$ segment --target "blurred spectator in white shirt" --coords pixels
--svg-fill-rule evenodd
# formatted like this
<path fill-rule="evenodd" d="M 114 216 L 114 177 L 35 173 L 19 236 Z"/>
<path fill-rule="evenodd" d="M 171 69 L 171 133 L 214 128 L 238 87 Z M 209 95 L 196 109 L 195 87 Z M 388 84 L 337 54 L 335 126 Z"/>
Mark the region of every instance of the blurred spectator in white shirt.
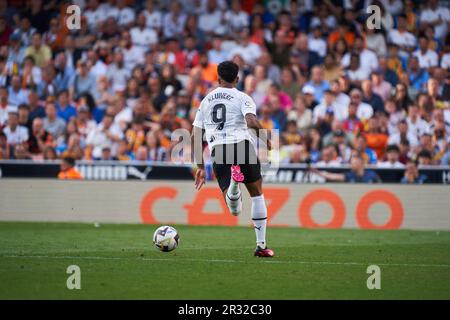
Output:
<path fill-rule="evenodd" d="M 422 27 L 430 25 L 434 27 L 435 32 L 435 36 L 439 39 L 444 39 L 447 34 L 448 24 L 450 20 L 450 12 L 449 7 L 439 6 L 439 0 L 428 0 L 428 8 L 421 11 L 420 18 L 420 22 Z"/>
<path fill-rule="evenodd" d="M 21 104 L 27 103 L 28 101 L 28 95 L 27 90 L 21 88 L 21 77 L 18 75 L 13 75 L 11 79 L 11 85 L 9 86 L 8 95 L 8 103 L 13 106 L 18 106 Z"/>
<path fill-rule="evenodd" d="M 89 132 L 86 140 L 86 144 L 92 149 L 92 157 L 95 159 L 100 159 L 102 152 L 102 148 L 107 145 L 111 148 L 111 153 L 114 157 L 117 151 L 118 143 L 123 137 L 123 133 L 119 126 L 113 122 L 113 116 L 109 114 L 105 114 L 102 121 L 96 128 Z"/>
<path fill-rule="evenodd" d="M 160 10 L 158 10 L 155 0 L 147 0 L 146 2 L 145 9 L 143 12 L 146 18 L 146 27 L 154 30 L 158 33 L 161 29 L 163 16 Z"/>
<path fill-rule="evenodd" d="M 403 4 L 402 0 L 380 0 L 380 1 L 383 5 L 385 10 L 391 14 L 395 16 L 401 13 L 403 9 Z"/>
<path fill-rule="evenodd" d="M 262 54 L 260 46 L 254 43 L 250 42 L 250 36 L 248 28 L 243 28 L 239 35 L 239 41 L 238 45 L 229 52 L 228 59 L 233 59 L 234 55 L 239 55 L 243 58 L 246 63 L 250 65 L 254 65 L 256 61 Z"/>
<path fill-rule="evenodd" d="M 390 83 L 383 79 L 383 76 L 381 70 L 375 70 L 371 75 L 370 80 L 371 78 L 372 84 L 373 92 L 377 94 L 382 98 L 384 102 L 392 96 L 392 86 Z"/>
<path fill-rule="evenodd" d="M 367 44 L 367 48 L 372 51 L 378 56 L 385 56 L 387 53 L 387 49 L 385 37 L 383 33 L 376 31 L 378 30 L 367 28 L 366 26 L 365 31 L 366 29 L 365 39 Z"/>
<path fill-rule="evenodd" d="M 131 74 L 129 70 L 125 68 L 124 59 L 124 53 L 119 50 L 114 54 L 114 62 L 108 67 L 107 77 L 111 85 L 113 92 L 121 91 L 125 90 L 128 79 Z"/>
<path fill-rule="evenodd" d="M 179 36 L 183 33 L 186 21 L 186 14 L 184 14 L 181 6 L 178 1 L 172 1 L 170 5 L 169 12 L 164 16 L 163 21 L 163 33 L 165 38 L 171 38 Z"/>
<path fill-rule="evenodd" d="M 94 30 L 98 29 L 99 25 L 109 16 L 105 15 L 105 10 L 99 5 L 99 1 L 97 0 L 89 0 L 87 5 L 87 9 L 84 11 L 83 16 L 85 16 L 90 30 L 94 31 Z"/>
<path fill-rule="evenodd" d="M 94 76 L 97 81 L 98 77 L 106 75 L 108 68 L 106 64 L 101 60 L 100 60 L 96 51 L 92 49 L 89 49 L 87 53 L 87 63 L 89 63 L 91 67 L 90 68 L 90 73 Z"/>
<path fill-rule="evenodd" d="M 316 123 L 327 116 L 327 114 L 331 112 L 334 114 L 334 118 L 341 121 L 347 118 L 347 113 L 345 109 L 340 108 L 340 106 L 336 104 L 336 97 L 334 92 L 329 89 L 324 92 L 324 98 L 320 104 L 314 107 L 313 114 L 313 123 Z"/>
<path fill-rule="evenodd" d="M 228 27 L 228 31 L 232 34 L 238 34 L 241 29 L 244 28 L 249 27 L 249 17 L 247 13 L 241 9 L 240 0 L 232 0 L 230 10 L 227 11 L 224 16 L 224 19 Z"/>
<path fill-rule="evenodd" d="M 222 48 L 222 37 L 218 35 L 217 35 L 213 38 L 212 43 L 212 49 L 208 51 L 208 58 L 211 63 L 218 64 L 226 60 L 227 58 L 228 53 L 224 50 Z"/>
<path fill-rule="evenodd" d="M 342 163 L 342 159 L 338 156 L 338 151 L 336 146 L 332 144 L 329 144 L 322 149 L 321 156 L 321 160 L 315 164 L 319 167 L 340 167 Z"/>
<path fill-rule="evenodd" d="M 396 145 L 388 145 L 386 149 L 386 161 L 382 161 L 377 163 L 377 167 L 382 168 L 404 168 L 404 164 L 403 164 L 399 161 L 400 151 L 398 146 Z"/>
<path fill-rule="evenodd" d="M 436 52 L 430 49 L 429 48 L 429 42 L 428 38 L 424 35 L 420 35 L 418 41 L 419 48 L 412 54 L 418 58 L 420 68 L 425 68 L 425 69 L 433 67 L 438 66 L 439 58 Z"/>
<path fill-rule="evenodd" d="M 44 125 L 44 129 L 51 134 L 54 140 L 58 139 L 64 132 L 66 125 L 65 121 L 61 118 L 57 116 L 57 110 L 56 105 L 52 102 L 47 102 L 45 108 L 46 113 L 46 117 L 43 120 Z"/>
<path fill-rule="evenodd" d="M 130 74 L 134 67 L 139 64 L 143 64 L 145 60 L 145 51 L 143 48 L 133 44 L 130 32 L 128 31 L 123 31 L 121 39 L 121 46 L 120 51 L 121 49 L 123 54 L 124 60 L 124 66 Z"/>
<path fill-rule="evenodd" d="M 400 53 L 403 57 L 407 57 L 411 51 L 415 48 L 416 44 L 416 37 L 411 33 L 407 29 L 407 22 L 406 15 L 403 14 L 398 16 L 397 23 L 397 29 L 393 29 L 389 31 L 388 36 L 388 42 L 393 43 L 400 47 Z"/>
<path fill-rule="evenodd" d="M 351 81 L 354 85 L 359 86 L 361 82 L 369 77 L 370 71 L 361 66 L 360 57 L 359 55 L 355 53 L 350 56 L 350 62 L 348 68 L 346 69 L 346 73 Z"/>
<path fill-rule="evenodd" d="M 309 36 L 308 41 L 308 46 L 309 50 L 316 52 L 321 58 L 324 58 L 327 52 L 327 44 L 322 34 L 322 30 L 320 26 L 316 26 L 313 30 L 312 34 Z"/>
<path fill-rule="evenodd" d="M 130 32 L 133 44 L 146 50 L 150 49 L 154 45 L 158 42 L 158 37 L 157 32 L 153 29 L 147 27 L 147 19 L 145 13 L 141 12 L 137 17 L 136 26 L 131 29 Z"/>
<path fill-rule="evenodd" d="M 354 41 L 353 51 L 345 54 L 341 62 L 343 67 L 348 67 L 350 64 L 350 57 L 354 54 L 359 55 L 360 66 L 367 74 L 371 72 L 378 68 L 378 59 L 375 53 L 369 49 L 365 48 L 364 39 L 361 37 L 356 37 Z"/>
<path fill-rule="evenodd" d="M 408 114 L 406 119 L 408 126 L 408 130 L 409 134 L 414 135 L 418 138 L 425 134 L 429 133 L 430 129 L 428 123 L 420 117 L 420 112 L 419 107 L 415 104 L 410 104 L 408 107 Z"/>
<path fill-rule="evenodd" d="M 389 138 L 388 139 L 388 145 L 394 144 L 395 145 L 400 145 L 401 141 L 403 140 L 407 140 L 412 148 L 417 146 L 420 143 L 416 134 L 409 130 L 408 126 L 408 122 L 405 120 L 401 120 L 398 124 L 398 130 L 395 132 L 390 134 Z"/>
<path fill-rule="evenodd" d="M 5 133 L 7 139 L 7 143 L 9 146 L 13 146 L 27 142 L 29 138 L 29 134 L 28 129 L 24 126 L 19 125 L 18 108 L 10 106 L 7 111 L 8 113 L 8 119 L 6 127 L 3 130 L 4 135 Z"/>
<path fill-rule="evenodd" d="M 72 78 L 69 82 L 69 87 L 70 95 L 75 101 L 78 97 L 84 93 L 88 92 L 93 94 L 95 87 L 96 81 L 95 76 L 90 73 L 89 67 L 86 61 L 79 60 L 77 64 L 78 66 L 76 73 L 74 74 Z"/>
<path fill-rule="evenodd" d="M 128 29 L 135 21 L 135 14 L 134 10 L 126 5 L 128 1 L 124 0 L 116 0 L 116 10 L 118 10 L 114 12 L 115 17 L 119 26 L 125 29 L 125 28 Z"/>
<path fill-rule="evenodd" d="M 350 91 L 350 96 L 351 102 L 356 104 L 358 106 L 356 116 L 361 120 L 365 120 L 369 119 L 373 116 L 374 112 L 372 106 L 362 101 L 363 98 L 362 93 L 360 89 L 355 88 Z"/>
<path fill-rule="evenodd" d="M 206 11 L 199 16 L 198 25 L 199 27 L 205 34 L 210 36 L 216 34 L 221 34 L 221 35 L 225 34 L 226 30 L 225 26 L 226 22 L 224 18 L 224 14 L 217 6 L 217 0 L 207 0 L 207 6 Z"/>

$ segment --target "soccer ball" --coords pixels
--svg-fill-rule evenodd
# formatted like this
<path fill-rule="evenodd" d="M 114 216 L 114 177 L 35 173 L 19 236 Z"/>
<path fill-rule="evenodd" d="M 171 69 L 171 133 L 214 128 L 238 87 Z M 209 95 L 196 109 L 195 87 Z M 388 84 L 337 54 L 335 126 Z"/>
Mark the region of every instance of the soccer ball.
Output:
<path fill-rule="evenodd" d="M 154 233 L 153 238 L 153 242 L 157 249 L 164 252 L 172 251 L 173 250 L 178 246 L 179 242 L 179 237 L 178 233 L 176 229 L 170 226 L 160 226 Z"/>

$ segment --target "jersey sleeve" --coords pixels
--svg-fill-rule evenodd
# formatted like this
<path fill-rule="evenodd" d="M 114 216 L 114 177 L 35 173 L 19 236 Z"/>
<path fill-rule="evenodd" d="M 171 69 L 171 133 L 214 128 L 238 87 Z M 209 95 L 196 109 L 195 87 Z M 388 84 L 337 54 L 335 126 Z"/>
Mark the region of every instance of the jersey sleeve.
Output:
<path fill-rule="evenodd" d="M 204 129 L 204 119 L 202 109 L 202 105 L 201 103 L 199 107 L 197 110 L 193 124 L 193 126 L 203 129 Z"/>
<path fill-rule="evenodd" d="M 250 113 L 256 115 L 256 105 L 253 99 L 249 96 L 245 94 L 243 94 L 241 98 L 242 103 L 241 104 L 241 111 L 244 116 Z"/>

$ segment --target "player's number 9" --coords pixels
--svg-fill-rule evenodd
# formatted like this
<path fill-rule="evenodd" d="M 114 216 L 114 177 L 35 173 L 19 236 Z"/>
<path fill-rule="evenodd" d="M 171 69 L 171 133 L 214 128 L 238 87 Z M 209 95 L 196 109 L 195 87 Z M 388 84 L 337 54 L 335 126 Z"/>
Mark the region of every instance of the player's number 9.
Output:
<path fill-rule="evenodd" d="M 212 118 L 213 122 L 218 124 L 217 129 L 218 130 L 222 130 L 226 121 L 226 112 L 225 105 L 223 104 L 218 104 L 214 106 L 212 110 Z"/>

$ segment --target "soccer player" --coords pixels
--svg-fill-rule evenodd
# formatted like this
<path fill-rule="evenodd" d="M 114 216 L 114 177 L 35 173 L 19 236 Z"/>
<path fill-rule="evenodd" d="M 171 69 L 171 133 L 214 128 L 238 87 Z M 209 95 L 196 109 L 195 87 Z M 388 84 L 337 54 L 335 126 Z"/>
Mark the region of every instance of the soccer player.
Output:
<path fill-rule="evenodd" d="M 205 182 L 205 171 L 203 162 L 202 141 L 204 131 L 213 161 L 213 169 L 226 203 L 231 213 L 237 216 L 242 212 L 242 201 L 240 183 L 244 183 L 252 199 L 251 213 L 255 231 L 257 245 L 254 255 L 260 257 L 274 257 L 274 252 L 266 246 L 267 209 L 262 191 L 262 180 L 260 163 L 253 145 L 249 129 L 254 129 L 257 136 L 267 143 L 267 147 L 271 149 L 270 140 L 258 121 L 256 115 L 256 106 L 251 97 L 235 88 L 239 79 L 238 74 L 239 69 L 238 65 L 230 61 L 226 61 L 219 64 L 217 68 L 219 79 L 219 87 L 213 90 L 202 100 L 193 123 L 192 141 L 194 160 L 198 166 L 195 177 L 195 186 L 198 191 Z"/>

